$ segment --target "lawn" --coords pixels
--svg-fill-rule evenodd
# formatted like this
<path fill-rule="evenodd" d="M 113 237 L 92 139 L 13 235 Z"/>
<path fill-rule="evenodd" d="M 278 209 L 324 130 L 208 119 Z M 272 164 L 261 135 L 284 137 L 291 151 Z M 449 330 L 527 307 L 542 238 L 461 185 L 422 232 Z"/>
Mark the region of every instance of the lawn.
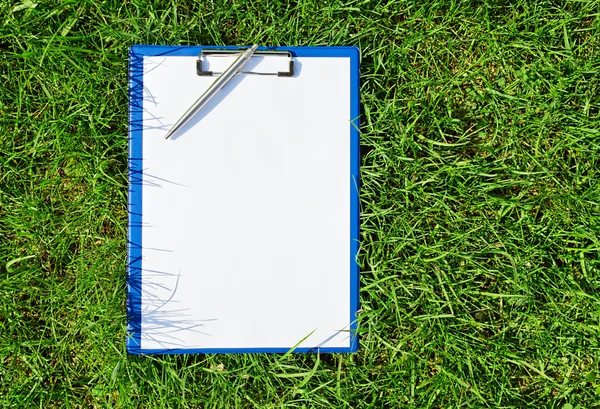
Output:
<path fill-rule="evenodd" d="M 90 1 L 0 0 L 0 408 L 482 408 L 600 408 L 600 1 L 454 1 L 228 1 Z M 125 301 L 127 210 L 127 57 L 130 44 L 353 45 L 361 47 L 361 278 L 360 351 L 351 355 L 267 355 L 128 356 L 125 351 L 126 325 Z"/>

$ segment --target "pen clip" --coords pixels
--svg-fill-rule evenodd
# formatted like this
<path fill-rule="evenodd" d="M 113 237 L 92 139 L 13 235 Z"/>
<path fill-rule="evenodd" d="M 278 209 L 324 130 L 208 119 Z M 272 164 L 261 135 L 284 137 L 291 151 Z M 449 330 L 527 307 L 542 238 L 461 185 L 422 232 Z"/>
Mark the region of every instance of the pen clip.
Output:
<path fill-rule="evenodd" d="M 238 74 L 257 75 L 264 75 L 284 77 L 292 77 L 294 74 L 294 62 L 292 53 L 289 51 L 267 50 L 253 52 L 253 56 L 274 56 L 287 57 L 289 60 L 289 66 L 288 71 L 270 72 L 239 71 Z M 209 56 L 232 56 L 238 54 L 244 50 L 244 48 L 240 48 L 239 50 L 223 49 L 202 49 L 198 56 L 196 64 L 196 71 L 198 76 L 211 76 L 220 74 L 221 73 L 208 70 L 204 70 L 203 59 Z"/>

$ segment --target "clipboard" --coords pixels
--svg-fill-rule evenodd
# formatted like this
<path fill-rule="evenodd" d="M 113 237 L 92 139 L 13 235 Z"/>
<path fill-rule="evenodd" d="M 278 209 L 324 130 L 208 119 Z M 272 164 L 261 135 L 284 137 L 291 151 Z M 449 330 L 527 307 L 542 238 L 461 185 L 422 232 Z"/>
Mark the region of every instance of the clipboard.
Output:
<path fill-rule="evenodd" d="M 359 247 L 359 50 L 354 47 L 261 47 L 240 72 L 175 136 L 165 141 L 164 136 L 183 111 L 207 88 L 238 53 L 238 47 L 167 46 L 135 45 L 129 49 L 129 162 L 127 297 L 127 352 L 133 354 L 333 352 L 354 352 L 358 349 L 359 269 L 356 259 Z"/>

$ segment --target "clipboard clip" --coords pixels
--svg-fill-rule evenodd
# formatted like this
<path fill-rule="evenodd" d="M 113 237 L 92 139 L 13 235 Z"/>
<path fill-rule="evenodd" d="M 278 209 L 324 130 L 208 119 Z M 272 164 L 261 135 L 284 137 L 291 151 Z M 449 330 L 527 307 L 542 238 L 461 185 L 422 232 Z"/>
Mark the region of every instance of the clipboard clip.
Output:
<path fill-rule="evenodd" d="M 294 74 L 294 65 L 293 56 L 290 51 L 264 50 L 253 52 L 253 56 L 274 56 L 287 57 L 289 60 L 289 67 L 288 71 L 270 72 L 239 71 L 238 74 L 259 75 L 267 75 L 283 77 L 292 77 Z M 221 74 L 221 72 L 216 72 L 205 70 L 203 70 L 203 59 L 208 56 L 229 56 L 238 54 L 244 50 L 244 48 L 240 48 L 239 50 L 202 49 L 199 54 L 196 64 L 197 76 L 211 76 Z"/>

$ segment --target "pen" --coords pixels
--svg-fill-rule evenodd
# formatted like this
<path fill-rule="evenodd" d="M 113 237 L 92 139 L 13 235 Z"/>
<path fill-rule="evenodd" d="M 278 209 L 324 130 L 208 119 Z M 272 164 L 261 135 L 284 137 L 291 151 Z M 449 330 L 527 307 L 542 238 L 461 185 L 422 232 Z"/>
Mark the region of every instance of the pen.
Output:
<path fill-rule="evenodd" d="M 169 139 L 174 133 L 182 127 L 201 110 L 202 107 L 240 70 L 242 69 L 257 48 L 257 45 L 254 45 L 242 52 L 238 57 L 213 83 L 195 102 L 182 116 L 173 126 L 166 135 L 164 139 Z"/>

